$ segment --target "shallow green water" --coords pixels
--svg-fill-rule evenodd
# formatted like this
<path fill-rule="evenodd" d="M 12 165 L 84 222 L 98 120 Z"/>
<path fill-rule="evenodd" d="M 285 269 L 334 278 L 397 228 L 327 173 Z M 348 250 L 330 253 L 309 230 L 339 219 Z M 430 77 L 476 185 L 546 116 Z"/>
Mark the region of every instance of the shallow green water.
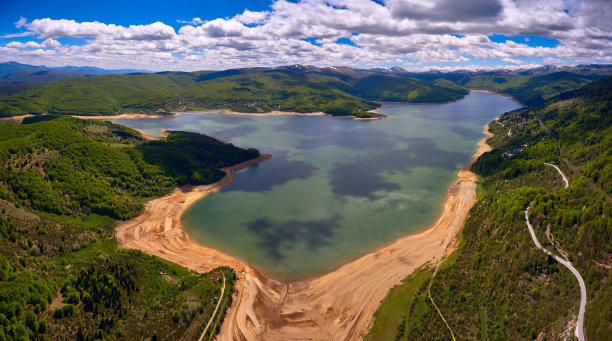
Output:
<path fill-rule="evenodd" d="M 242 259 L 279 279 L 294 280 L 321 274 L 399 237 L 422 230 L 435 221 L 448 188 L 455 179 L 459 169 L 466 164 L 477 149 L 484 125 L 500 114 L 519 107 L 508 98 L 491 93 L 473 92 L 462 101 L 444 104 L 411 105 L 407 104 L 385 104 L 380 113 L 391 115 L 390 119 L 370 121 L 322 117 L 274 116 L 262 117 L 215 114 L 181 116 L 168 119 L 113 120 L 159 136 L 159 129 L 197 131 L 226 140 L 243 147 L 252 147 L 273 155 L 270 160 L 240 172 L 232 185 L 195 203 L 181 218 L 192 239 Z"/>

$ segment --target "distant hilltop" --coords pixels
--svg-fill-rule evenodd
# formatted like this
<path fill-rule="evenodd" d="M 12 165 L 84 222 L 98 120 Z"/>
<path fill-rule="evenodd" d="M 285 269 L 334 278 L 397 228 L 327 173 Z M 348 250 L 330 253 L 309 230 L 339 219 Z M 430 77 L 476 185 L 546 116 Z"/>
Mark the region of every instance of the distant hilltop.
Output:
<path fill-rule="evenodd" d="M 13 61 L 0 63 L 0 84 L 17 84 L 22 83 L 35 84 L 39 84 L 60 79 L 96 75 L 118 74 L 139 73 L 146 73 L 151 72 L 146 70 L 126 69 L 105 69 L 96 67 L 84 66 L 72 66 L 52 67 L 23 64 Z"/>

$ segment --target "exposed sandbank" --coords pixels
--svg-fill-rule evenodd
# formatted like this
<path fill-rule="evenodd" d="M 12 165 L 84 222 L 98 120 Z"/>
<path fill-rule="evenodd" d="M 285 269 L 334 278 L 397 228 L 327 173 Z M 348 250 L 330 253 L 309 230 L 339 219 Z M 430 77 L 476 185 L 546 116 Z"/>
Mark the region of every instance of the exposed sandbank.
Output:
<path fill-rule="evenodd" d="M 107 116 L 97 116 L 75 115 L 64 115 L 81 119 L 119 119 L 124 118 L 128 119 L 151 118 L 169 118 L 179 116 L 175 114 L 168 115 L 150 114 L 120 114 L 122 115 Z M 5 117 L 1 117 L 0 120 L 8 121 L 15 123 L 22 123 L 23 119 L 27 117 L 31 117 L 36 115 L 28 114 L 23 115 Z M 46 115 L 45 113 L 40 115 Z"/>
<path fill-rule="evenodd" d="M 112 115 L 98 116 L 90 115 L 92 116 L 86 115 L 69 115 L 69 116 L 82 119 L 129 119 L 152 118 L 170 118 L 178 116 L 177 114 L 173 113 L 171 114 L 128 114 Z"/>
<path fill-rule="evenodd" d="M 5 117 L 1 117 L 0 120 L 1 120 L 14 123 L 21 124 L 24 118 L 30 117 L 35 115 L 28 114 L 24 114 L 26 115 L 13 116 Z"/>
<path fill-rule="evenodd" d="M 476 199 L 477 176 L 468 170 L 479 156 L 490 149 L 484 139 L 478 143 L 479 150 L 458 174 L 458 178 L 449 189 L 440 217 L 434 224 L 422 232 L 404 237 L 346 264 L 327 274 L 307 280 L 290 283 L 282 283 L 256 271 L 244 262 L 215 250 L 194 243 L 185 232 L 180 222 L 180 216 L 188 206 L 197 200 L 224 187 L 232 182 L 236 171 L 265 160 L 268 156 L 261 156 L 254 160 L 224 169 L 227 175 L 219 182 L 207 186 L 184 187 L 165 197 L 153 200 L 147 206 L 144 214 L 117 227 L 117 239 L 121 247 L 138 249 L 198 271 L 204 272 L 221 265 L 229 265 L 240 273 L 233 305 L 228 309 L 218 340 L 296 340 L 313 339 L 354 340 L 366 333 L 373 320 L 373 315 L 390 288 L 398 284 L 417 268 L 426 263 L 437 260 L 455 244 L 455 238 Z M 492 136 L 485 127 L 487 137 Z"/>
<path fill-rule="evenodd" d="M 350 115 L 345 115 L 341 116 L 328 114 L 323 112 L 317 112 L 305 113 L 282 111 L 272 111 L 263 113 L 252 113 L 238 112 L 228 109 L 219 109 L 215 110 L 191 111 L 178 112 L 174 112 L 174 114 L 179 115 L 190 115 L 213 114 L 243 115 L 250 116 L 324 116 L 334 118 L 351 118 L 357 120 L 368 120 L 390 118 L 386 115 L 383 117 L 370 117 L 362 118 Z M 368 111 L 374 113 L 376 109 Z"/>

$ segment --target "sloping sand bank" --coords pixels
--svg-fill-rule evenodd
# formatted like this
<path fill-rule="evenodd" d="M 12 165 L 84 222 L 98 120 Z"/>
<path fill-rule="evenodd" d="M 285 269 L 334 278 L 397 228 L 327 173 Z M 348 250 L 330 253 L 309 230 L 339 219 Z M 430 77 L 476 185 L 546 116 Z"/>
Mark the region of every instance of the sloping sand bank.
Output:
<path fill-rule="evenodd" d="M 192 242 L 181 226 L 179 218 L 184 209 L 196 200 L 220 189 L 232 182 L 236 171 L 265 160 L 267 156 L 225 169 L 227 176 L 213 185 L 183 188 L 168 196 L 150 201 L 144 214 L 117 228 L 117 238 L 121 247 L 138 249 L 198 271 L 206 271 L 221 265 L 228 265 L 239 271 L 238 291 L 234 297 L 234 302 L 228 312 L 217 340 L 359 340 L 373 321 L 373 314 L 390 288 L 397 284 L 421 265 L 440 258 L 454 245 L 456 235 L 475 201 L 477 176 L 468 169 L 479 155 L 490 149 L 483 139 L 479 144 L 480 150 L 458 174 L 458 178 L 448 191 L 440 218 L 430 227 L 423 232 L 398 239 L 394 242 L 345 265 L 327 274 L 308 280 L 286 284 L 275 280 L 257 272 L 242 261 Z"/>
<path fill-rule="evenodd" d="M 323 112 L 316 112 L 304 113 L 294 112 L 280 111 L 274 110 L 274 111 L 258 113 L 252 112 L 251 113 L 245 112 L 238 112 L 228 109 L 215 109 L 217 110 L 194 111 L 175 112 L 174 114 L 179 115 L 190 115 L 213 114 L 241 115 L 250 116 L 324 116 L 334 118 L 349 118 L 357 120 L 372 120 L 388 118 L 390 117 L 386 115 L 378 117 L 367 117 L 363 118 L 350 115 L 341 116 L 328 114 Z M 370 113 L 374 113 L 381 108 L 368 111 Z"/>

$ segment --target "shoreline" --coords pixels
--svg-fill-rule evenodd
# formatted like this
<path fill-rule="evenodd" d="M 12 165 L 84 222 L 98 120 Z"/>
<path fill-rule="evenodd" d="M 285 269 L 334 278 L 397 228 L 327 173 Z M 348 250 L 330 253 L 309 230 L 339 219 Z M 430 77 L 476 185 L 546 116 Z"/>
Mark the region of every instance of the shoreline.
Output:
<path fill-rule="evenodd" d="M 0 117 L 0 120 L 4 121 L 18 124 L 22 124 L 23 119 L 28 117 L 35 116 L 31 114 L 24 114 L 24 115 L 2 117 Z"/>
<path fill-rule="evenodd" d="M 253 113 L 237 112 L 230 109 L 215 109 L 213 110 L 190 111 L 178 112 L 173 112 L 176 116 L 183 115 L 192 115 L 215 114 L 240 115 L 249 116 L 262 116 L 260 117 L 269 116 L 323 116 L 331 118 L 351 118 L 357 120 L 372 120 L 389 118 L 390 116 L 386 115 L 383 117 L 370 117 L 362 118 L 350 115 L 337 116 L 321 112 L 302 113 L 296 112 L 280 111 L 276 110 L 264 113 Z M 378 109 L 373 109 L 367 112 L 373 113 L 381 108 L 376 108 Z"/>
<path fill-rule="evenodd" d="M 459 172 L 458 177 L 449 188 L 439 217 L 434 224 L 420 232 L 402 237 L 337 268 L 325 274 L 312 278 L 290 283 L 283 283 L 263 274 L 242 261 L 192 241 L 180 223 L 180 216 L 189 205 L 207 195 L 218 191 L 232 182 L 237 171 L 266 160 L 269 156 L 263 156 L 232 167 L 225 168 L 226 176 L 218 182 L 210 185 L 184 187 L 165 197 L 152 200 L 147 206 L 144 214 L 119 226 L 116 231 L 119 247 L 137 249 L 200 272 L 224 265 L 232 266 L 239 274 L 233 305 L 229 309 L 217 340 L 254 339 L 325 339 L 344 340 L 357 338 L 367 332 L 373 320 L 373 315 L 390 289 L 422 265 L 437 260 L 456 247 L 456 237 L 476 199 L 476 185 L 478 178 L 469 169 L 481 154 L 490 150 L 485 140 L 492 136 L 486 125 L 485 130 L 486 137 L 478 142 L 479 150 Z"/>
<path fill-rule="evenodd" d="M 426 105 L 433 104 L 431 105 L 440 104 L 446 104 L 451 103 L 458 102 L 466 98 L 467 95 L 469 95 L 469 91 L 468 94 L 467 94 L 460 98 L 453 100 L 438 102 L 425 102 L 405 101 L 375 101 L 380 104 L 383 105 L 387 103 L 390 104 L 409 104 L 422 105 Z"/>
<path fill-rule="evenodd" d="M 73 117 L 81 119 L 130 119 L 151 118 L 155 119 L 162 118 L 171 118 L 179 116 L 175 112 L 170 115 L 156 114 L 131 114 L 109 115 L 97 116 L 91 115 L 93 116 L 83 115 L 66 115 Z"/>
<path fill-rule="evenodd" d="M 220 180 L 212 184 L 196 186 L 186 185 L 175 189 L 173 193 L 163 197 L 152 200 L 146 205 L 145 213 L 127 222 L 123 223 L 116 228 L 115 235 L 119 247 L 137 249 L 151 255 L 155 255 L 183 266 L 196 270 L 202 268 L 192 264 L 196 259 L 188 257 L 181 257 L 181 249 L 185 247 L 192 247 L 196 245 L 200 249 L 197 256 L 202 256 L 202 252 L 206 253 L 207 259 L 212 264 L 221 264 L 228 265 L 238 270 L 246 267 L 246 263 L 224 254 L 213 249 L 198 245 L 192 242 L 180 222 L 181 215 L 189 206 L 199 199 L 224 188 L 234 181 L 236 172 L 270 159 L 271 154 L 262 154 L 256 158 L 231 166 L 220 169 L 227 174 Z M 174 241 L 170 245 L 165 243 L 170 240 Z M 220 265 L 205 267 L 211 269 Z"/>
<path fill-rule="evenodd" d="M 474 91 L 483 92 L 487 93 L 496 94 L 506 97 L 510 99 L 517 104 L 522 108 L 526 106 L 520 102 L 512 96 L 512 95 L 500 92 L 490 91 L 488 90 L 474 89 L 470 91 Z"/>

